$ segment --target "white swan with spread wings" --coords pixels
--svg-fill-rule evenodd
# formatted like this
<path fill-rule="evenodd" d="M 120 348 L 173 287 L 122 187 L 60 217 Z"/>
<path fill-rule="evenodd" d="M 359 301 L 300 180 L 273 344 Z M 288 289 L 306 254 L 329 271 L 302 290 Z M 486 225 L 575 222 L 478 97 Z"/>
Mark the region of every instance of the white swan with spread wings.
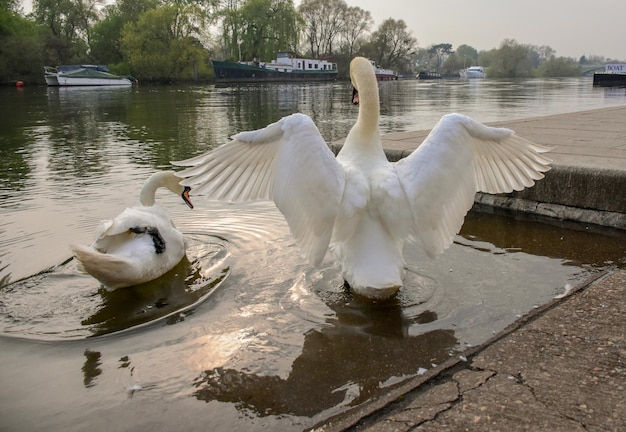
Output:
<path fill-rule="evenodd" d="M 259 130 L 237 134 L 226 144 L 201 156 L 174 163 L 188 168 L 176 173 L 185 179 L 180 184 L 194 186 L 194 194 L 205 194 L 211 199 L 234 201 L 273 200 L 285 218 L 297 243 L 310 263 L 318 266 L 329 248 L 340 266 L 343 277 L 355 293 L 374 299 L 388 298 L 401 287 L 404 267 L 403 248 L 406 241 L 418 242 L 430 257 L 440 254 L 451 245 L 473 203 L 475 192 L 504 193 L 532 186 L 549 168 L 550 159 L 541 154 L 549 149 L 518 137 L 509 129 L 488 127 L 460 114 L 444 115 L 420 147 L 407 157 L 394 163 L 388 161 L 383 150 L 379 129 L 379 102 L 378 85 L 370 62 L 364 58 L 355 58 L 350 65 L 354 104 L 359 103 L 358 118 L 336 159 L 312 120 L 304 114 L 294 114 Z"/>

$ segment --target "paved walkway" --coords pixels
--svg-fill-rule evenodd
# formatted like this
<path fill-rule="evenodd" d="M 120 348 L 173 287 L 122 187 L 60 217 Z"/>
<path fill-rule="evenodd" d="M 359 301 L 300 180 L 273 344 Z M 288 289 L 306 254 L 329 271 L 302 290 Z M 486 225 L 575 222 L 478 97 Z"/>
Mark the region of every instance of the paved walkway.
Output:
<path fill-rule="evenodd" d="M 577 288 L 564 299 L 557 299 L 522 318 L 489 341 L 464 353 L 463 359 L 453 359 L 353 411 L 337 417 L 317 427 L 316 431 L 472 431 L 616 431 L 626 431 L 626 270 L 622 269 L 599 277 Z M 626 171 L 626 106 L 492 124 L 511 128 L 519 135 L 537 143 L 555 147 L 551 154 L 555 165 L 585 172 L 616 172 L 621 179 Z M 429 131 L 418 131 L 383 136 L 384 146 L 389 152 L 404 156 L 417 147 Z M 626 188 L 621 183 L 610 191 L 617 198 L 626 196 Z M 617 212 L 626 213 L 620 204 Z"/>
<path fill-rule="evenodd" d="M 520 136 L 537 143 L 554 148 L 549 155 L 554 160 L 554 164 L 608 170 L 619 170 L 626 171 L 626 106 L 613 107 L 586 111 L 494 123 L 488 123 L 492 126 L 506 127 L 512 129 Z M 430 131 L 429 130 L 388 134 L 383 136 L 383 145 L 385 149 L 405 152 L 404 156 L 417 148 Z"/>

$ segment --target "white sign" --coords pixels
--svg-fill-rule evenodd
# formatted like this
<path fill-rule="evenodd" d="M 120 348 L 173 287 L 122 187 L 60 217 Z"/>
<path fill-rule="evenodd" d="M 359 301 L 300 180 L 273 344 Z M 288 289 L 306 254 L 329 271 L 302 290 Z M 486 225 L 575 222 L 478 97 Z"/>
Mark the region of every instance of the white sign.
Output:
<path fill-rule="evenodd" d="M 626 64 L 609 64 L 605 65 L 605 72 L 610 73 L 626 74 Z"/>

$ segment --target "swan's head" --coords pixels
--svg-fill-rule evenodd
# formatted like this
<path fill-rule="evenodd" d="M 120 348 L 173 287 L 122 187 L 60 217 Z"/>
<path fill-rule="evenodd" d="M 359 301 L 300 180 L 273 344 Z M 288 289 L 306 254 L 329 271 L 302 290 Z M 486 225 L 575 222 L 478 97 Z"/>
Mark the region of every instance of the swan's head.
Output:
<path fill-rule="evenodd" d="M 189 194 L 191 190 L 191 187 L 187 186 L 185 186 L 184 185 L 183 190 L 180 195 L 189 208 L 193 209 L 193 204 L 190 199 Z"/>
<path fill-rule="evenodd" d="M 353 88 L 352 103 L 356 105 L 360 103 L 359 92 L 367 87 L 377 87 L 377 83 L 376 78 L 372 64 L 368 59 L 361 57 L 355 57 L 350 64 L 350 75 Z"/>
<path fill-rule="evenodd" d="M 193 209 L 193 205 L 189 195 L 191 191 L 191 187 L 182 185 L 179 183 L 183 180 L 180 177 L 176 176 L 172 170 L 171 172 L 172 176 L 168 176 L 168 182 L 165 186 L 166 188 L 180 196 L 188 207 Z"/>
<path fill-rule="evenodd" d="M 184 186 L 179 183 L 183 180 L 173 171 L 161 171 L 152 175 L 146 182 L 141 192 L 140 198 L 140 202 L 144 205 L 150 206 L 154 204 L 156 189 L 163 187 L 180 196 L 187 205 L 193 209 L 193 205 L 190 199 L 189 194 L 192 189 L 188 186 Z"/>

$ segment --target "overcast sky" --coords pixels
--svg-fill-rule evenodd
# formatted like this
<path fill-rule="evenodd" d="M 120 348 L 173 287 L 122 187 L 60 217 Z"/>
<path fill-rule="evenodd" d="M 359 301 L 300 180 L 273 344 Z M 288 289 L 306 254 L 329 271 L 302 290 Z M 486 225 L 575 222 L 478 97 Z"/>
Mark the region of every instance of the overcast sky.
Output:
<path fill-rule="evenodd" d="M 375 22 L 375 28 L 388 18 L 404 21 L 421 48 L 440 43 L 451 43 L 455 49 L 462 44 L 467 44 L 480 51 L 499 47 L 503 39 L 514 39 L 521 44 L 546 45 L 554 49 L 557 56 L 579 58 L 583 55 L 596 55 L 626 61 L 626 0 L 388 0 L 345 0 L 348 5 L 357 6 L 370 12 Z M 297 6 L 301 1 L 295 0 Z"/>

